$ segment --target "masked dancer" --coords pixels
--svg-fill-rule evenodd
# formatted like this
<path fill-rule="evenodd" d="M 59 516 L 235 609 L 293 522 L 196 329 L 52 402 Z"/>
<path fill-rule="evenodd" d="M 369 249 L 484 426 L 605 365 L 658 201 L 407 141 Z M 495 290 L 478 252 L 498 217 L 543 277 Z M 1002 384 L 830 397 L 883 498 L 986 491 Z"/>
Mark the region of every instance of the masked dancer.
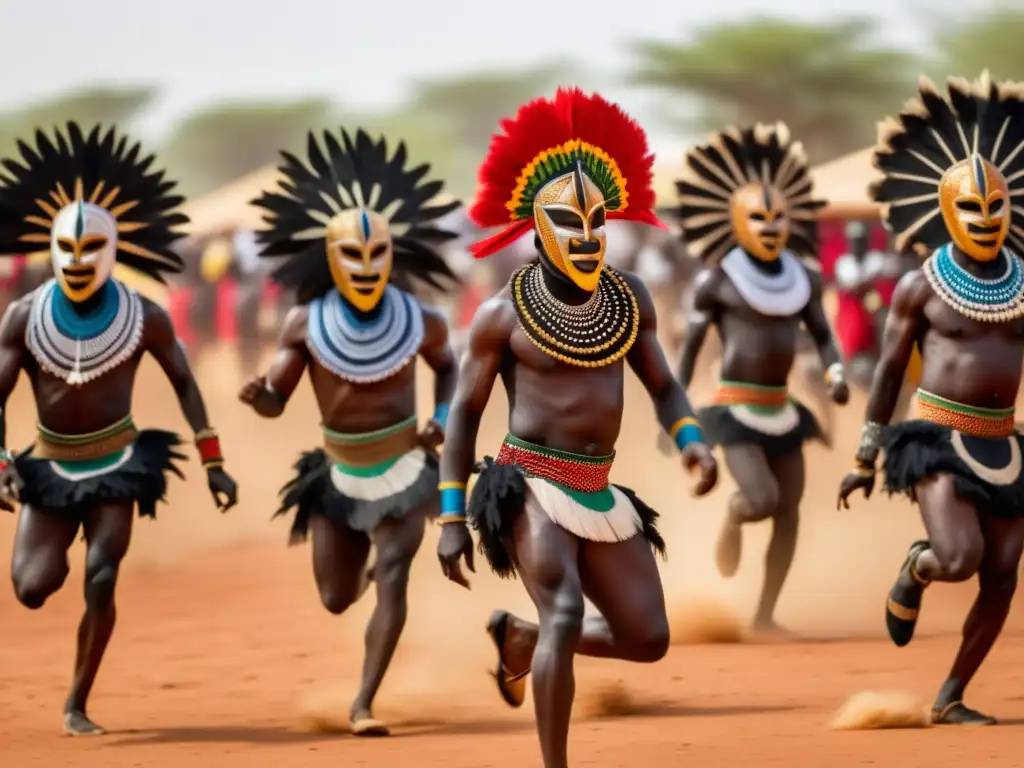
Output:
<path fill-rule="evenodd" d="M 371 578 L 376 583 L 377 603 L 367 630 L 362 685 L 350 709 L 351 732 L 358 735 L 387 735 L 388 725 L 372 716 L 372 705 L 406 622 L 409 569 L 423 537 L 425 519 L 438 515 L 438 467 L 435 449 L 441 442 L 456 378 L 456 365 L 444 316 L 391 283 L 422 280 L 438 288 L 455 279 L 436 247 L 457 236 L 437 226 L 436 220 L 460 206 L 458 202 L 435 203 L 443 183 L 425 180 L 430 166 L 408 167 L 404 143 L 391 154 L 384 139 L 374 140 L 362 131 L 324 134 L 322 147 L 310 133 L 306 164 L 286 152 L 280 169 L 285 179 L 278 191 L 265 193 L 253 203 L 266 211 L 267 229 L 259 233 L 263 257 L 288 257 L 272 276 L 282 287 L 296 290 L 298 303 L 285 318 L 276 358 L 267 374 L 247 383 L 239 397 L 263 417 L 278 418 L 307 370 L 321 412 L 323 448 L 304 453 L 295 467 L 297 474 L 284 488 L 280 514 L 296 509 L 290 540 L 300 543 L 311 529 L 314 575 L 323 605 L 332 613 L 341 614 L 359 599 Z M 415 359 L 420 355 L 435 373 L 435 411 L 424 431 L 417 431 Z M 367 568 L 371 547 L 377 551 L 374 566 Z"/>
<path fill-rule="evenodd" d="M 686 468 L 701 472 L 695 493 L 706 494 L 715 484 L 717 468 L 682 388 L 674 381 L 657 338 L 652 297 L 635 276 L 605 267 L 605 220 L 622 219 L 655 224 L 651 163 L 645 133 L 618 106 L 575 89 L 562 89 L 553 100 L 540 99 L 523 106 L 494 139 L 480 174 L 482 192 L 470 214 L 483 227 L 504 224 L 504 230 L 473 247 L 476 257 L 485 257 L 532 230 L 540 260 L 516 270 L 506 288 L 482 306 L 472 324 L 468 351 L 462 361 L 442 466 L 442 532 L 437 551 L 446 577 L 468 587 L 461 560 L 472 570 L 471 522 L 492 569 L 502 577 L 520 575 L 539 613 L 539 625 L 502 611 L 493 613 L 487 629 L 498 650 L 497 685 L 507 704 L 520 707 L 531 668 L 543 763 L 546 768 L 567 767 L 567 738 L 574 691 L 573 655 L 578 654 L 653 663 L 665 654 L 670 640 L 662 587 L 652 550 L 662 551 L 664 544 L 656 529 L 657 514 L 628 489 L 608 483 L 623 415 L 624 363 L 628 363 L 650 393 L 660 424 L 674 436 Z M 476 439 L 483 411 L 499 374 L 509 397 L 509 431 L 495 460 L 486 457 L 467 509 L 465 488 L 474 465 Z M 584 620 L 584 595 L 603 614 Z"/>
<path fill-rule="evenodd" d="M 86 714 L 87 700 L 116 621 L 115 588 L 120 563 L 129 546 L 135 507 L 140 516 L 154 518 L 156 503 L 165 497 L 167 472 L 181 474 L 174 461 L 186 458 L 177 451 L 181 440 L 169 431 L 137 430 L 130 413 L 135 380 L 142 353 L 151 353 L 170 380 L 193 432 L 215 502 L 224 511 L 236 502 L 235 482 L 225 473 L 217 434 L 210 426 L 203 401 L 167 312 L 111 276 L 117 262 L 158 280 L 184 267 L 171 248 L 187 218 L 176 210 L 183 199 L 171 193 L 175 185 L 152 167 L 154 158 L 112 130 L 93 129 L 87 136 L 73 122 L 52 138 L 37 131 L 34 147 L 19 142 L 21 158 L 4 162 L 5 173 L 0 179 L 0 254 L 21 254 L 28 248 L 49 248 L 55 277 L 8 308 L 0 325 L 0 408 L 5 408 L 21 370 L 27 374 L 35 396 L 38 419 L 36 440 L 29 449 L 16 455 L 4 449 L 0 471 L 0 506 L 11 511 L 18 500 L 22 504 L 14 545 L 12 572 L 16 597 L 28 608 L 37 609 L 62 586 L 68 574 L 67 551 L 81 528 L 86 542 L 85 613 L 80 625 L 72 686 L 64 708 L 64 728 L 74 736 L 104 733 Z M 0 445 L 6 445 L 5 420 L 0 417 Z"/>
<path fill-rule="evenodd" d="M 928 538 L 911 545 L 886 602 L 886 624 L 894 644 L 905 647 L 912 639 L 926 588 L 933 582 L 960 582 L 978 575 L 980 591 L 963 627 L 963 642 L 933 705 L 932 721 L 942 724 L 991 724 L 996 720 L 964 705 L 965 690 L 1000 634 L 1015 590 L 1024 537 L 1024 490 L 1020 437 L 1015 429 L 1014 406 L 1020 385 L 1024 340 L 1024 271 L 1018 254 L 1024 246 L 1024 221 L 1017 221 L 1012 199 L 1024 193 L 1024 84 L 995 82 L 985 73 L 975 82 L 950 78 L 947 98 L 930 82 L 922 78 L 918 97 L 895 119 L 881 124 L 874 162 L 884 175 L 870 189 L 901 252 L 909 247 L 927 257 L 922 267 L 904 276 L 896 288 L 886 326 L 881 357 L 874 377 L 855 467 L 842 481 L 838 502 L 844 506 L 857 488 L 869 496 L 874 488 L 877 456 L 884 449 L 884 488 L 891 493 L 905 493 L 918 504 Z M 915 342 L 922 354 L 921 383 L 916 395 L 917 418 L 888 427 Z"/>
<path fill-rule="evenodd" d="M 819 271 L 806 268 L 800 260 L 817 258 L 816 211 L 826 203 L 815 198 L 802 145 L 791 140 L 787 126 L 758 124 L 750 128 L 728 128 L 687 153 L 685 175 L 677 183 L 684 240 L 706 265 L 695 281 L 693 300 L 678 378 L 688 388 L 707 329 L 714 325 L 724 345 L 720 379 L 713 404 L 698 413 L 710 444 L 723 446 L 726 464 L 738 487 L 729 502 L 726 518 L 717 543 L 716 562 L 722 576 L 734 576 L 740 562 L 743 524 L 771 519 L 773 531 L 767 554 L 765 579 L 755 619 L 757 631 L 775 631 L 774 610 L 795 553 L 800 505 L 805 486 L 804 442 L 822 435 L 813 414 L 788 394 L 787 383 L 798 351 L 801 323 L 807 329 L 825 366 L 832 399 L 842 405 L 849 397 L 842 364 L 821 304 L 822 286 Z"/>

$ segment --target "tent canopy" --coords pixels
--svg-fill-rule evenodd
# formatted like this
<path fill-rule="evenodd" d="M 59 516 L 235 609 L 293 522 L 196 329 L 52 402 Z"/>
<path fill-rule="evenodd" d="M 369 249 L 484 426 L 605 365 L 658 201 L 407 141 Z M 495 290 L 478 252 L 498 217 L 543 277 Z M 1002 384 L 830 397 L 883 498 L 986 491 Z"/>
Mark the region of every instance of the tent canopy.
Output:
<path fill-rule="evenodd" d="M 868 198 L 868 186 L 879 175 L 872 163 L 873 147 L 857 151 L 811 169 L 811 174 L 816 196 L 827 200 L 829 204 L 821 213 L 821 218 L 866 219 L 876 219 L 879 215 L 878 206 Z"/>

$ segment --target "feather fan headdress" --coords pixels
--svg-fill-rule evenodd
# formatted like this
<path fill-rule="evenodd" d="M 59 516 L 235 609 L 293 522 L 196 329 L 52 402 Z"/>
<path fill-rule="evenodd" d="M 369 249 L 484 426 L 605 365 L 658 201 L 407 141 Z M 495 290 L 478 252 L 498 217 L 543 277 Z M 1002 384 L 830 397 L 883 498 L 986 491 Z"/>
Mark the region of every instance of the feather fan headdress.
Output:
<path fill-rule="evenodd" d="M 686 155 L 684 174 L 675 184 L 681 200 L 678 211 L 684 240 L 691 252 L 707 263 L 716 262 L 738 245 L 730 214 L 730 204 L 734 194 L 748 184 L 759 183 L 775 188 L 785 200 L 789 212 L 790 234 L 786 248 L 802 258 L 817 258 L 817 211 L 827 203 L 814 197 L 808 162 L 802 144 L 791 140 L 790 131 L 785 124 L 759 124 L 741 129 L 734 126 L 712 135 L 706 144 L 692 148 Z"/>
<path fill-rule="evenodd" d="M 919 82 L 919 95 L 905 104 L 897 119 L 890 118 L 880 123 L 873 163 L 883 176 L 870 186 L 871 199 L 881 204 L 883 222 L 895 236 L 894 246 L 899 252 L 912 251 L 925 257 L 951 239 L 941 212 L 939 190 L 943 177 L 949 169 L 973 156 L 984 158 L 1003 174 L 1009 189 L 1012 214 L 1007 239 L 1018 255 L 1024 253 L 1024 207 L 1020 202 L 1024 195 L 1024 83 L 996 82 L 986 71 L 972 83 L 964 78 L 950 78 L 947 83 L 949 96 L 945 97 L 929 79 L 922 77 Z"/>
<path fill-rule="evenodd" d="M 126 136 L 118 136 L 114 128 L 103 131 L 96 125 L 86 137 L 77 123 L 69 122 L 65 131 L 55 130 L 52 140 L 41 129 L 35 132 L 35 148 L 19 140 L 20 159 L 3 159 L 3 171 L 0 175 L 0 255 L 49 254 L 53 222 L 62 208 L 77 201 L 95 204 L 108 212 L 117 224 L 117 261 L 163 283 L 163 273 L 179 273 L 185 268 L 180 256 L 171 248 L 183 234 L 175 230 L 188 222 L 187 216 L 176 210 L 185 200 L 172 192 L 177 183 L 165 179 L 164 171 L 151 171 L 155 156 L 142 156 L 140 143 L 131 144 Z"/>
<path fill-rule="evenodd" d="M 480 228 L 504 227 L 502 231 L 471 246 L 470 251 L 478 258 L 484 258 L 508 246 L 532 228 L 534 198 L 548 181 L 570 172 L 581 162 L 587 175 L 603 192 L 608 219 L 632 220 L 662 226 L 654 213 L 655 195 L 652 184 L 654 155 L 650 153 L 644 130 L 618 106 L 597 95 L 587 95 L 577 88 L 560 88 L 553 99 L 537 99 L 521 107 L 516 116 L 501 121 L 501 133 L 495 135 L 479 174 L 479 193 L 469 215 Z"/>
<path fill-rule="evenodd" d="M 278 168 L 284 177 L 277 192 L 265 192 L 250 204 L 264 209 L 267 228 L 257 233 L 264 257 L 290 257 L 272 274 L 275 281 L 285 287 L 296 289 L 301 303 L 326 293 L 334 285 L 326 255 L 324 238 L 331 218 L 345 210 L 360 208 L 376 212 L 388 220 L 394 254 L 393 279 L 408 288 L 405 278 L 415 277 L 436 288 L 444 288 L 441 277 L 457 283 L 457 279 L 435 247 L 459 236 L 437 226 L 436 221 L 459 207 L 461 202 L 434 203 L 443 189 L 442 180 L 423 182 L 431 167 L 426 163 L 407 169 L 407 149 L 402 141 L 391 155 L 384 137 L 374 140 L 363 130 L 358 130 L 354 139 L 343 128 L 339 135 L 324 131 L 323 149 L 311 131 L 307 139 L 308 164 L 282 150 L 283 164 Z"/>

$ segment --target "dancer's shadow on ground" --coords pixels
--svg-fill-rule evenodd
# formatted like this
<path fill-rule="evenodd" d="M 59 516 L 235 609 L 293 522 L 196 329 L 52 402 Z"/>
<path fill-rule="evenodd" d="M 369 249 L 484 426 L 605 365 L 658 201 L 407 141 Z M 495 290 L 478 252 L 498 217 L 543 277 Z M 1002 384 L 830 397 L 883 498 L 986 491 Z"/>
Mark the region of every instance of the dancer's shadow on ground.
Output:
<path fill-rule="evenodd" d="M 132 747 L 177 744 L 215 744 L 219 743 L 262 744 L 310 744 L 356 738 L 346 733 L 311 733 L 277 725 L 255 726 L 212 725 L 192 727 L 170 727 L 151 730 L 142 729 L 110 734 L 112 738 L 107 743 L 110 747 L 127 746 Z M 445 721 L 438 718 L 410 719 L 394 723 L 391 739 L 416 736 L 491 735 L 535 731 L 533 718 L 516 717 L 507 719 L 488 718 L 476 720 Z M 746 716 L 799 710 L 804 707 L 793 705 L 732 706 L 712 707 L 689 706 L 676 702 L 643 702 L 633 704 L 629 713 L 581 717 L 579 723 L 616 720 L 631 718 Z"/>

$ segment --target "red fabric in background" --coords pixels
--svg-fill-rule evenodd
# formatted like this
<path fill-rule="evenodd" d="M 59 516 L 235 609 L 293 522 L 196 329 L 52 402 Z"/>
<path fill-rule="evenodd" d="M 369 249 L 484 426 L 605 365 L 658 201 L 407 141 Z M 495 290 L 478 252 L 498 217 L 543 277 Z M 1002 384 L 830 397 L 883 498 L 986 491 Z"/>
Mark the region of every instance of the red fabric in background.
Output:
<path fill-rule="evenodd" d="M 192 344 L 195 340 L 195 334 L 189 319 L 190 315 L 189 311 L 193 300 L 193 290 L 186 286 L 171 286 L 168 291 L 168 310 L 177 336 L 186 347 Z"/>
<path fill-rule="evenodd" d="M 237 314 L 236 310 L 237 296 L 238 291 L 236 281 L 229 279 L 222 279 L 217 285 L 215 323 L 216 335 L 219 340 L 233 342 L 238 341 Z"/>
<path fill-rule="evenodd" d="M 837 309 L 833 324 L 835 334 L 843 356 L 847 361 L 859 354 L 870 354 L 874 352 L 877 338 L 873 317 L 858 297 L 837 288 Z M 827 285 L 835 283 L 835 264 L 841 256 L 850 251 L 845 234 L 846 220 L 828 220 L 820 222 L 821 256 L 822 273 Z M 876 222 L 865 222 L 869 228 L 869 249 L 886 252 L 888 245 L 888 236 L 881 224 Z M 879 294 L 884 306 L 889 306 L 898 279 L 885 277 L 876 280 L 874 288 Z"/>

